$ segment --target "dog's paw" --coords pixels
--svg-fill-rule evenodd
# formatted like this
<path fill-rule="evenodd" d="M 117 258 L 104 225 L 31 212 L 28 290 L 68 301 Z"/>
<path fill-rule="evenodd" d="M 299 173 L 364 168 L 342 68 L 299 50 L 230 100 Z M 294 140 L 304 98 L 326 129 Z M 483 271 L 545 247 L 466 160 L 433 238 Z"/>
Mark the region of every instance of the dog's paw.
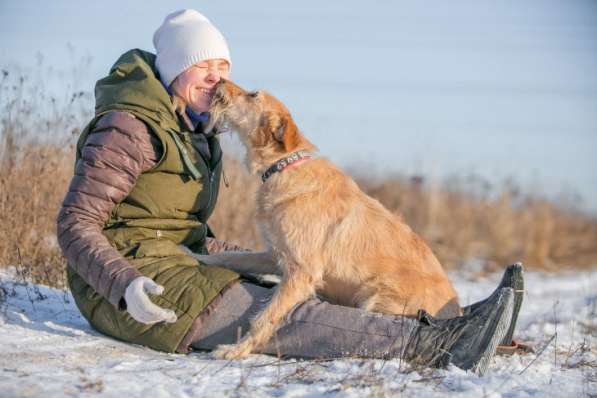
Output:
<path fill-rule="evenodd" d="M 248 357 L 253 350 L 253 346 L 250 341 L 247 341 L 236 344 L 231 344 L 219 345 L 213 353 L 214 356 L 219 359 L 224 359 L 228 360 L 241 359 Z"/>

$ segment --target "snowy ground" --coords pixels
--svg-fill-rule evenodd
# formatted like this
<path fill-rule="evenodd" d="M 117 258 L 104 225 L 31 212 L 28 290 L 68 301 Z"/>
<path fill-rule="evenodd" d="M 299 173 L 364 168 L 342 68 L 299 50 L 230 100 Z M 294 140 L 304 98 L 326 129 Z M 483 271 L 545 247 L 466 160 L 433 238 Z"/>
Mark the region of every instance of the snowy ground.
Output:
<path fill-rule="evenodd" d="M 389 361 L 339 360 L 326 362 L 292 361 L 279 361 L 275 358 L 256 355 L 245 361 L 229 362 L 211 359 L 209 354 L 173 355 L 125 344 L 103 336 L 94 331 L 78 313 L 70 294 L 41 286 L 20 283 L 7 272 L 0 273 L 0 281 L 4 291 L 4 298 L 0 308 L 0 397 L 63 396 L 149 397 L 226 396 L 333 396 L 352 397 L 375 396 L 406 396 L 427 397 L 436 396 L 539 397 L 550 396 L 573 397 L 597 397 L 597 272 L 548 274 L 530 272 L 526 274 L 527 289 L 516 336 L 521 340 L 531 342 L 538 348 L 535 354 L 496 358 L 486 376 L 482 378 L 455 368 L 418 373 L 411 371 L 397 360 Z M 464 274 L 451 274 L 463 303 L 467 304 L 484 296 L 493 290 L 500 275 L 470 281 Z"/>

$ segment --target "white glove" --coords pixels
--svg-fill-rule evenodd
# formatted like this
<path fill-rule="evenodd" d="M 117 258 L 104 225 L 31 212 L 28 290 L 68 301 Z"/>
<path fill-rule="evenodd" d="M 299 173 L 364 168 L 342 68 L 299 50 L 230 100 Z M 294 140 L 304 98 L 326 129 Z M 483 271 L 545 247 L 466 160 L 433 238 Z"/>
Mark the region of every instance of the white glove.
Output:
<path fill-rule="evenodd" d="M 124 298 L 126 302 L 128 312 L 132 318 L 141 323 L 148 324 L 152 324 L 163 321 L 173 323 L 177 321 L 177 317 L 174 311 L 165 309 L 158 306 L 151 302 L 147 294 L 148 293 L 155 295 L 161 295 L 164 290 L 163 286 L 157 284 L 151 279 L 147 277 L 138 277 L 132 281 L 125 291 Z"/>

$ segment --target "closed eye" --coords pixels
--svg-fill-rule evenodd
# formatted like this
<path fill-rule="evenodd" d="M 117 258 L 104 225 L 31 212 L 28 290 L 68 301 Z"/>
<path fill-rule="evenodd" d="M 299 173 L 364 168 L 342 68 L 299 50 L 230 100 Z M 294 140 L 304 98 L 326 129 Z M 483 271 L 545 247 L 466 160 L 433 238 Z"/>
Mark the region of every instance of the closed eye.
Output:
<path fill-rule="evenodd" d="M 259 93 L 259 91 L 252 91 L 254 92 L 249 92 L 247 95 L 252 98 L 254 98 L 258 97 Z"/>

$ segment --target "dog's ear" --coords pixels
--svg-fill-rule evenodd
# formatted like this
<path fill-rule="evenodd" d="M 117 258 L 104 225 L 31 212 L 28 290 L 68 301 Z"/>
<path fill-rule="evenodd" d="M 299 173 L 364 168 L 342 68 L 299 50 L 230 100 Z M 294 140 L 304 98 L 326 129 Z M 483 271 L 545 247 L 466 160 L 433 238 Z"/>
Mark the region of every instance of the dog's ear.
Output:
<path fill-rule="evenodd" d="M 286 131 L 287 124 L 286 120 L 278 117 L 277 118 L 277 114 L 276 117 L 272 118 L 272 122 L 273 131 L 272 133 L 275 139 L 279 142 L 284 143 L 285 129 Z"/>
<path fill-rule="evenodd" d="M 299 138 L 297 126 L 289 116 L 281 116 L 276 115 L 278 120 L 273 131 L 274 138 L 284 146 L 284 150 L 288 152 L 293 151 L 299 144 Z"/>

